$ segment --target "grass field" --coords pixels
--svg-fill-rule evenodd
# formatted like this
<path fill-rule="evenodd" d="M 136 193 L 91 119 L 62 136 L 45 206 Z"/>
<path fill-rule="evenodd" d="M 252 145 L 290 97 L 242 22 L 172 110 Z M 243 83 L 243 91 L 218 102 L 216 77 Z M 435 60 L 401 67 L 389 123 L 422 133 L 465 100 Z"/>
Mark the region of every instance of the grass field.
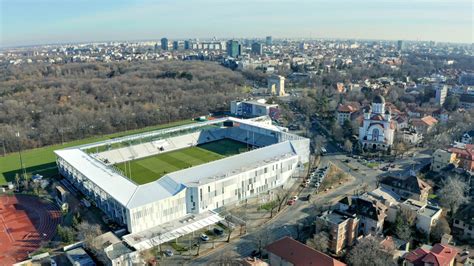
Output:
<path fill-rule="evenodd" d="M 230 156 L 247 151 L 247 145 L 243 143 L 228 139 L 224 139 L 193 147 L 186 148 L 140 159 L 129 162 L 122 163 L 115 165 L 120 169 L 135 182 L 139 184 L 144 184 L 158 179 L 168 173 L 213 161 L 229 156 Z"/>
<path fill-rule="evenodd" d="M 189 120 L 180 121 L 156 126 L 152 126 L 144 128 L 94 137 L 87 138 L 66 143 L 28 150 L 22 152 L 23 161 L 27 172 L 31 174 L 38 173 L 46 177 L 48 177 L 57 174 L 57 170 L 55 161 L 56 159 L 53 151 L 56 150 L 105 140 L 134 134 L 166 128 L 192 123 L 195 121 Z M 14 181 L 15 174 L 20 172 L 20 161 L 18 152 L 12 153 L 0 158 L 0 185 L 6 184 L 7 181 Z"/>

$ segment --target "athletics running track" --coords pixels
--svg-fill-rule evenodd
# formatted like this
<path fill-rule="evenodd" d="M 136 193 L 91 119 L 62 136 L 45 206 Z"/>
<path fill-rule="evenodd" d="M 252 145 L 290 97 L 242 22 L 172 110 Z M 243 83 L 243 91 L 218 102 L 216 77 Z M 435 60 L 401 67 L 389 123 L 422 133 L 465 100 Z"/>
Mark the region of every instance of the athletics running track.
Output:
<path fill-rule="evenodd" d="M 28 258 L 28 254 L 33 252 L 39 248 L 42 243 L 46 243 L 52 239 L 55 235 L 57 226 L 61 221 L 61 213 L 56 205 L 48 201 L 42 200 L 37 196 L 19 195 L 0 195 L 0 265 L 10 265 Z"/>

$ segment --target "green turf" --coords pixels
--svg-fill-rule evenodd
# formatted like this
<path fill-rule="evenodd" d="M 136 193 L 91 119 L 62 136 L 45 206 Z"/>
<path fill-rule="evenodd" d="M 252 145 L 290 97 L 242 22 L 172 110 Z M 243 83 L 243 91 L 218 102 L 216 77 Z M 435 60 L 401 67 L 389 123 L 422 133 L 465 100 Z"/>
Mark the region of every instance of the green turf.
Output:
<path fill-rule="evenodd" d="M 44 175 L 45 177 L 49 177 L 57 173 L 54 151 L 55 150 L 96 142 L 119 137 L 160 129 L 178 126 L 191 123 L 195 121 L 189 120 L 180 121 L 156 126 L 152 126 L 139 129 L 121 132 L 100 136 L 92 137 L 80 140 L 73 141 L 66 143 L 28 150 L 22 152 L 23 161 L 27 171 L 29 174 L 38 173 Z M 6 184 L 7 181 L 14 181 L 15 174 L 20 172 L 20 161 L 18 152 L 12 153 L 0 158 L 0 185 Z"/>
<path fill-rule="evenodd" d="M 213 161 L 229 156 L 230 156 L 247 151 L 247 145 L 243 143 L 228 139 L 223 139 L 194 147 L 190 147 L 140 159 L 115 165 L 118 168 L 126 175 L 130 177 L 135 182 L 139 184 L 143 184 L 151 182 L 160 178 L 168 173 L 174 172 L 183 169 Z"/>

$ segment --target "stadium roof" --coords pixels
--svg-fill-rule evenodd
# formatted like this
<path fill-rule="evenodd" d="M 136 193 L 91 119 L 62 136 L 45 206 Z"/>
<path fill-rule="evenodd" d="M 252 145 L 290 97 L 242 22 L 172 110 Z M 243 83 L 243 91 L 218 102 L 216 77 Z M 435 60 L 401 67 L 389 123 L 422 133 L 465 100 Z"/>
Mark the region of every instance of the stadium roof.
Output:
<path fill-rule="evenodd" d="M 56 155 L 62 158 L 66 161 L 74 168 L 85 176 L 93 183 L 102 189 L 122 205 L 128 208 L 134 208 L 152 202 L 167 198 L 181 192 L 186 187 L 200 185 L 231 176 L 235 173 L 246 171 L 268 162 L 279 160 L 286 157 L 296 156 L 297 152 L 289 141 L 286 141 L 268 146 L 201 165 L 177 171 L 164 176 L 156 181 L 148 183 L 142 185 L 138 185 L 103 163 L 92 157 L 83 151 L 82 148 L 96 145 L 97 143 L 85 146 L 76 147 L 55 151 Z M 260 128 L 264 128 L 273 131 L 282 132 L 281 128 L 271 125 L 230 117 L 206 122 L 199 125 L 207 125 L 231 120 L 230 121 Z M 144 137 L 164 131 L 160 130 L 145 134 L 138 134 L 126 138 L 135 138 Z M 172 130 L 181 128 L 196 127 L 196 125 L 187 125 L 165 130 Z"/>

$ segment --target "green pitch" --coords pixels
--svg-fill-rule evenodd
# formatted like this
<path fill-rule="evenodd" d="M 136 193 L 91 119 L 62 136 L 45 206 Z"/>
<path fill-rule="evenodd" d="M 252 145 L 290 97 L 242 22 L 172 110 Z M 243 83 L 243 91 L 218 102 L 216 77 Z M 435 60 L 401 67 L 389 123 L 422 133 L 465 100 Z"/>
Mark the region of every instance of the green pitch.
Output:
<path fill-rule="evenodd" d="M 213 161 L 247 151 L 247 145 L 243 143 L 228 139 L 223 139 L 194 147 L 190 147 L 140 159 L 114 165 L 135 182 L 139 184 L 144 184 L 156 180 L 169 173 Z"/>

